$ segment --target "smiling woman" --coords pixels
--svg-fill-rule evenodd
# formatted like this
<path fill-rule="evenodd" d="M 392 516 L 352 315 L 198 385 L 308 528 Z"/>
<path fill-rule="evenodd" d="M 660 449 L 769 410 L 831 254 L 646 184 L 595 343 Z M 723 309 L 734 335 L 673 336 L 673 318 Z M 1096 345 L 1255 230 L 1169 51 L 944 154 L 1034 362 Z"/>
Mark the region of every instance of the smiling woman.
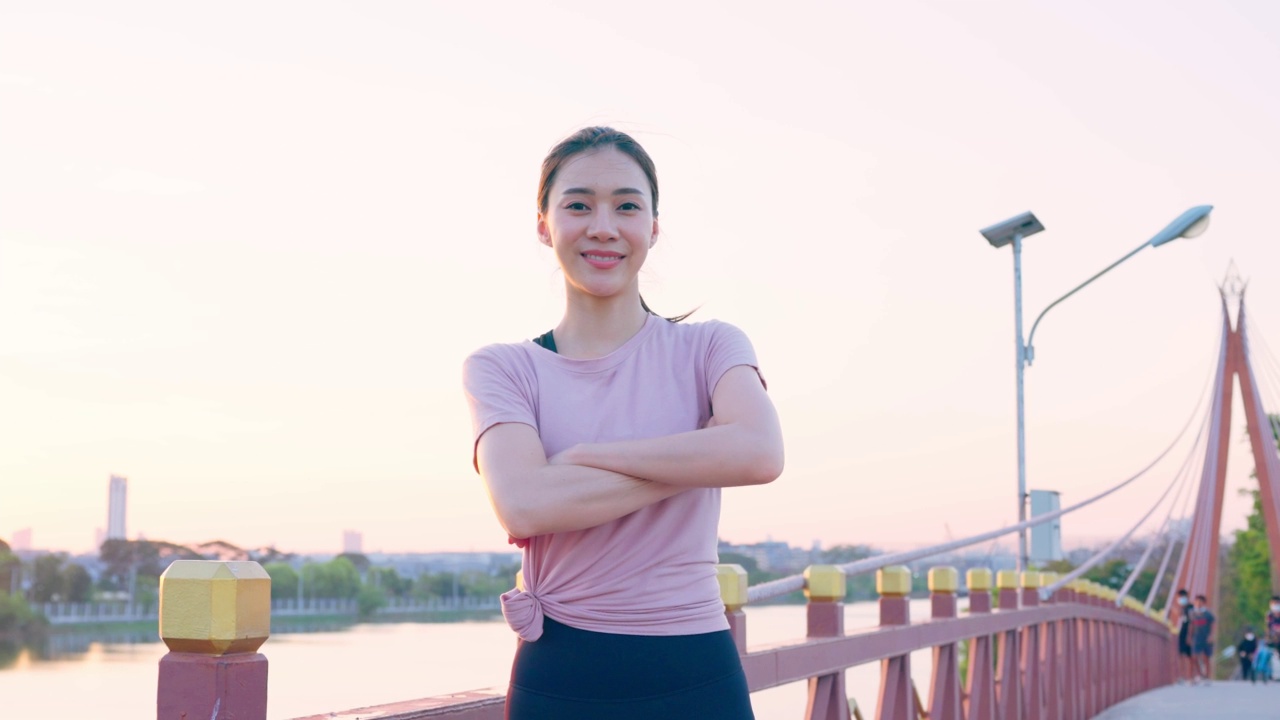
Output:
<path fill-rule="evenodd" d="M 721 487 L 769 483 L 782 472 L 782 434 L 748 338 L 735 327 L 722 322 L 678 323 L 653 316 L 640 298 L 638 274 L 658 236 L 656 170 L 647 153 L 629 136 L 608 128 L 586 128 L 557 145 L 544 162 L 538 196 L 537 237 L 555 252 L 566 282 L 566 311 L 556 328 L 531 342 L 487 346 L 469 356 L 464 366 L 464 385 L 472 409 L 475 465 L 484 480 L 500 524 L 524 551 L 521 586 L 503 596 L 504 617 L 520 637 L 506 707 L 511 718 L 752 717 L 745 679 L 723 612 L 714 568 Z"/>

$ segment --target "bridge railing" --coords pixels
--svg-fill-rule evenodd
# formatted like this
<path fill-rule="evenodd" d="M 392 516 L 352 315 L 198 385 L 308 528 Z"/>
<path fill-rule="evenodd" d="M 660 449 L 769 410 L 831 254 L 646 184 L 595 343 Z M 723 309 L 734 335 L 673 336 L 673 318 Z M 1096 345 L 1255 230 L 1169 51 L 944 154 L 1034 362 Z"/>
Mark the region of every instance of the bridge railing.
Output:
<path fill-rule="evenodd" d="M 747 645 L 747 576 L 739 566 L 721 565 L 718 569 L 727 618 L 752 692 L 800 681 L 808 682 L 807 719 L 847 720 L 851 714 L 843 673 L 848 668 L 879 662 L 881 679 L 876 716 L 882 720 L 981 720 L 1022 718 L 1029 720 L 1083 720 L 1130 696 L 1173 681 L 1175 651 L 1169 627 L 1131 598 L 1117 606 L 1115 591 L 1079 580 L 1042 599 L 1041 590 L 1057 581 L 1053 574 L 968 571 L 969 607 L 962 613 L 958 604 L 959 575 L 952 567 L 934 567 L 929 573 L 931 617 L 912 620 L 908 602 L 912 579 L 906 567 L 894 566 L 878 570 L 879 626 L 844 629 L 845 572 L 834 566 L 811 566 L 804 574 L 807 601 L 804 637 L 754 648 Z M 266 718 L 266 659 L 257 652 L 269 630 L 269 579 L 255 563 L 182 561 L 167 571 L 161 585 L 161 634 L 171 651 L 160 663 L 159 717 L 206 717 L 235 708 L 240 718 Z M 497 720 L 504 716 L 505 688 L 493 688 L 345 711 L 340 716 L 403 720 L 445 717 L 457 720 Z M 911 652 L 932 649 L 933 667 L 925 699 L 918 703 L 912 679 Z M 305 720 L 333 717 L 329 712 Z"/>

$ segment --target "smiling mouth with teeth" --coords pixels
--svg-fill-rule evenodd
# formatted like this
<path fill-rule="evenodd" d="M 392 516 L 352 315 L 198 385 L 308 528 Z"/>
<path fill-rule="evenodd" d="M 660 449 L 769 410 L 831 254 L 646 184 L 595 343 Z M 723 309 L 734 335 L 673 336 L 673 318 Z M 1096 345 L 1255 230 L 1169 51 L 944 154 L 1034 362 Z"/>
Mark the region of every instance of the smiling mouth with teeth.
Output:
<path fill-rule="evenodd" d="M 606 262 L 623 259 L 626 256 L 618 255 L 611 255 L 605 256 L 588 253 L 584 253 L 583 257 L 587 259 L 602 262 Z"/>

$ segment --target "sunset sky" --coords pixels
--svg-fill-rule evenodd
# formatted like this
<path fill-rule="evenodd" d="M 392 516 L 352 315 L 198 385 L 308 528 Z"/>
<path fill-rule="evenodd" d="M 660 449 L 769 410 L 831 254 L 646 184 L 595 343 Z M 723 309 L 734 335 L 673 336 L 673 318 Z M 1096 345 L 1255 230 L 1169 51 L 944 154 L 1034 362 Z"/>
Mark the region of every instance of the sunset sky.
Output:
<path fill-rule="evenodd" d="M 460 384 L 461 361 L 480 345 L 541 335 L 560 319 L 563 277 L 534 233 L 537 168 L 548 147 L 582 125 L 611 124 L 634 134 L 656 159 L 661 185 L 661 234 L 640 283 L 655 310 L 735 323 L 752 338 L 784 425 L 788 469 L 774 485 L 725 491 L 721 534 L 726 540 L 922 545 L 1010 523 L 1016 512 L 1013 296 L 1011 248 L 992 250 L 977 230 L 1030 209 L 1048 230 L 1027 240 L 1023 260 L 1026 319 L 1199 203 L 1216 206 L 1207 234 L 1143 252 L 1045 317 L 1027 376 L 1028 483 L 1076 501 L 1137 471 L 1168 445 L 1190 416 L 1216 358 L 1220 316 L 1217 286 L 1233 260 L 1246 280 L 1254 331 L 1280 352 L 1280 254 L 1275 211 L 1280 171 L 1280 4 L 1268 2 L 905 2 L 886 3 L 432 3 L 34 3 L 0 9 L 0 539 L 31 527 L 35 546 L 86 552 L 105 523 L 108 475 L 129 477 L 129 534 L 186 543 L 218 539 L 304 551 L 339 551 L 343 529 L 363 531 L 366 551 L 500 550 L 508 547 L 470 463 L 470 426 Z M 1185 456 L 1188 441 L 1147 478 L 1105 505 L 1064 519 L 1068 541 L 1119 535 L 1156 499 Z M 1236 413 L 1224 530 L 1242 527 L 1252 460 Z"/>

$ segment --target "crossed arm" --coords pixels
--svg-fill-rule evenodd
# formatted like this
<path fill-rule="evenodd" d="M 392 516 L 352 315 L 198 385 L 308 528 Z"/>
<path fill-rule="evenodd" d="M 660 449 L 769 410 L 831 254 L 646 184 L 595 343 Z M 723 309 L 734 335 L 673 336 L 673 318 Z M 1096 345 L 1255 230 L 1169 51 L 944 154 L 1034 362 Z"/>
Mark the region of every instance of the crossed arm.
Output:
<path fill-rule="evenodd" d="M 737 366 L 724 373 L 711 396 L 716 415 L 704 429 L 655 438 L 573 446 L 548 459 L 533 427 L 517 423 L 498 424 L 481 435 L 477 449 L 478 466 L 500 523 L 515 538 L 594 527 L 695 487 L 724 487 L 767 483 L 779 477 L 783 467 L 783 445 L 778 417 L 753 367 Z"/>

